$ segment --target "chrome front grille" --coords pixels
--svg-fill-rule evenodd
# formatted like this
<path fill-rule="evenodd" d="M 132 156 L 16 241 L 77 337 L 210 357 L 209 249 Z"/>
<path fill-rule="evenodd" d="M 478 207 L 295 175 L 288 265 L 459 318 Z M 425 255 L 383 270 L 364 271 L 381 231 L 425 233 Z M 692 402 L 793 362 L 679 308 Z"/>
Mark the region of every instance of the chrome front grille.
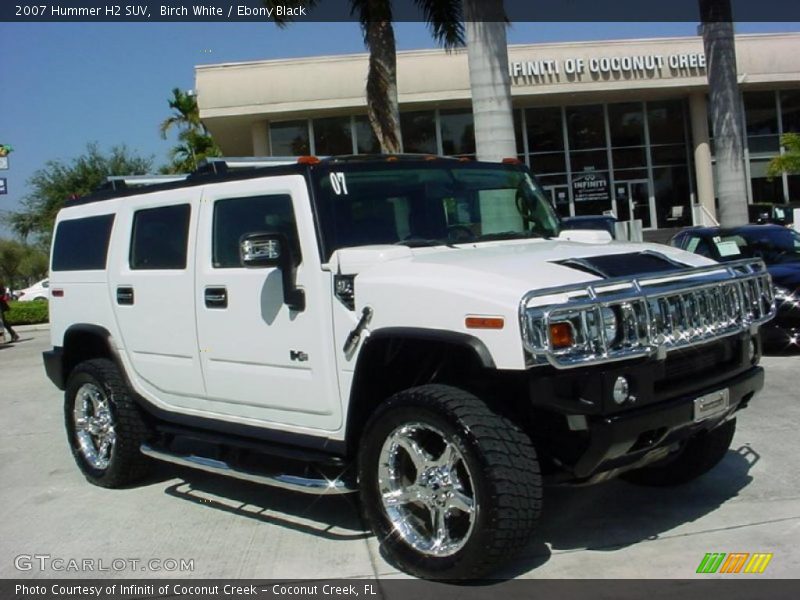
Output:
<path fill-rule="evenodd" d="M 534 291 L 524 297 L 519 308 L 524 345 L 532 364 L 552 364 L 560 369 L 647 356 L 706 342 L 742 332 L 766 322 L 775 315 L 774 297 L 769 274 L 761 260 L 743 260 L 729 263 L 629 278 L 622 278 Z M 551 328 L 555 324 L 567 324 L 574 343 L 567 348 L 554 345 Z"/>

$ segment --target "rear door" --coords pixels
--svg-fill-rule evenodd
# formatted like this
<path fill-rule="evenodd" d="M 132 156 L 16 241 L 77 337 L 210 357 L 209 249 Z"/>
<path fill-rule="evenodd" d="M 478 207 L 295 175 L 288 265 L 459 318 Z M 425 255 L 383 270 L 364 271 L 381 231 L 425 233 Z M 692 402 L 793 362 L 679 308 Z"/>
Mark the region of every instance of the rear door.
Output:
<path fill-rule="evenodd" d="M 124 346 L 124 351 L 142 390 L 158 403 L 179 406 L 192 406 L 205 394 L 196 336 L 194 280 L 195 276 L 194 262 L 188 258 L 194 245 L 198 219 L 199 189 L 188 189 L 155 193 L 120 203 L 116 228 L 120 236 L 114 241 L 109 271 L 109 292 Z"/>
<path fill-rule="evenodd" d="M 333 431 L 341 426 L 341 410 L 332 344 L 332 279 L 330 273 L 322 270 L 316 243 L 316 236 L 305 179 L 300 175 L 286 175 L 207 186 L 203 193 L 197 257 L 197 289 L 196 296 L 198 335 L 209 410 L 241 419 L 254 419 L 296 428 Z M 242 235 L 249 233 L 282 233 L 287 237 L 297 261 L 297 283 L 305 292 L 306 306 L 302 311 L 290 310 L 284 301 L 281 271 L 277 268 L 245 268 L 240 265 L 239 245 Z"/>

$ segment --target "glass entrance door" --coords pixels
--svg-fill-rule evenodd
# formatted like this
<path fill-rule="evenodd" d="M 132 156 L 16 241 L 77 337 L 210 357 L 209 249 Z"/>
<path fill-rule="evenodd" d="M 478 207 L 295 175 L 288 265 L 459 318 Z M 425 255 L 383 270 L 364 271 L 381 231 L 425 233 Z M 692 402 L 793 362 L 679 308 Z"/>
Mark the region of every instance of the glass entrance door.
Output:
<path fill-rule="evenodd" d="M 644 230 L 657 227 L 654 206 L 654 199 L 650 191 L 649 181 L 645 179 L 638 180 L 616 181 L 614 185 L 618 220 L 623 221 L 640 219 Z"/>
<path fill-rule="evenodd" d="M 549 196 L 551 204 L 553 207 L 561 217 L 565 217 L 570 216 L 570 207 L 569 188 L 565 185 L 554 185 L 543 187 Z"/>

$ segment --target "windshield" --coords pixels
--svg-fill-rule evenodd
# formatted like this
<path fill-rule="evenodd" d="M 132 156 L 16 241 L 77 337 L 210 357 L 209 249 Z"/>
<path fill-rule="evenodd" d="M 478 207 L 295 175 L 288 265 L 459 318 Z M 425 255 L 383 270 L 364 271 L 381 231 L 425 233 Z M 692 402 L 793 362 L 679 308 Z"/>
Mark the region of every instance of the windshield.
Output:
<path fill-rule="evenodd" d="M 339 248 L 377 244 L 402 244 L 413 247 L 460 244 L 485 241 L 557 236 L 559 222 L 541 189 L 527 171 L 514 165 L 455 162 L 436 160 L 428 164 L 395 162 L 322 164 L 312 170 L 318 215 L 326 258 Z"/>
<path fill-rule="evenodd" d="M 800 234 L 792 230 L 779 227 L 770 228 L 758 231 L 744 231 L 734 235 L 716 236 L 712 239 L 717 248 L 722 260 L 733 260 L 743 258 L 762 258 L 766 264 L 774 264 L 795 261 L 800 261 Z"/>

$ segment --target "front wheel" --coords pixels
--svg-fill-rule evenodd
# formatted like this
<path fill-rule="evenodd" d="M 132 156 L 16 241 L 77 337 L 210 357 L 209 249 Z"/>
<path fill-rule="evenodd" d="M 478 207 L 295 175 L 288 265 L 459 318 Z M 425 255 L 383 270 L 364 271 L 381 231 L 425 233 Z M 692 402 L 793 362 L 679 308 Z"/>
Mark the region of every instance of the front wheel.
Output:
<path fill-rule="evenodd" d="M 523 547 L 530 538 L 541 509 L 541 479 L 535 451 L 528 437 L 509 419 L 498 414 L 472 394 L 445 385 L 426 385 L 398 393 L 377 410 L 366 426 L 359 455 L 359 479 L 365 516 L 389 558 L 403 570 L 418 577 L 433 579 L 462 579 L 479 577 Z"/>
<path fill-rule="evenodd" d="M 624 473 L 620 477 L 629 482 L 641 485 L 661 487 L 680 485 L 696 479 L 710 470 L 724 458 L 731 444 L 735 432 L 736 420 L 733 419 L 709 431 L 699 433 L 688 439 L 680 449 L 673 455 L 645 467 Z"/>

